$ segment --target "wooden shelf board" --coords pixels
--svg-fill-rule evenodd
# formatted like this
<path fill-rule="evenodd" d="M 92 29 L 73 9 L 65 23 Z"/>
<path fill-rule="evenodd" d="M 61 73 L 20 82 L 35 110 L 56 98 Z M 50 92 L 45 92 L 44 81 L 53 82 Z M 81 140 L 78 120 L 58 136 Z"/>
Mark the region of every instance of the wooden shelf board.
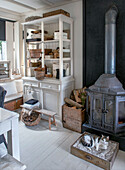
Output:
<path fill-rule="evenodd" d="M 59 42 L 59 40 L 47 40 L 43 41 L 43 43 L 50 43 Z"/>
<path fill-rule="evenodd" d="M 31 59 L 35 60 L 33 59 L 39 59 L 41 57 L 35 57 L 33 58 L 27 58 L 27 60 L 33 60 Z"/>
<path fill-rule="evenodd" d="M 63 53 L 64 52 L 70 53 L 70 49 L 63 49 Z"/>
<path fill-rule="evenodd" d="M 71 42 L 71 40 L 69 39 L 63 39 L 64 42 Z"/>
<path fill-rule="evenodd" d="M 71 60 L 71 58 L 63 58 L 63 61 L 67 61 Z"/>
<path fill-rule="evenodd" d="M 49 61 L 47 60 L 52 61 L 59 61 L 59 57 L 58 59 L 50 58 L 52 59 L 44 59 L 45 61 Z"/>

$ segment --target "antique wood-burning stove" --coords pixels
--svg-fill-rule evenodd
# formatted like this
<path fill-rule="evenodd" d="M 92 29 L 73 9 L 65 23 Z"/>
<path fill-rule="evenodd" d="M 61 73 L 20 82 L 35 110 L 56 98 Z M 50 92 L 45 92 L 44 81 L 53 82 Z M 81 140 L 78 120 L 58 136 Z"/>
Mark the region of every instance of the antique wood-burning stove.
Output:
<path fill-rule="evenodd" d="M 87 109 L 88 119 L 88 123 L 83 125 L 83 127 L 89 127 L 89 129 L 95 130 L 108 134 L 114 135 L 116 138 L 117 134 L 119 134 L 124 133 L 123 137 L 125 142 L 125 92 L 125 91 L 122 86 L 122 85 L 115 75 L 116 71 L 116 20 L 118 12 L 118 8 L 114 5 L 106 12 L 105 19 L 105 74 L 102 74 L 96 82 L 86 90 L 87 94 Z M 84 129 L 83 131 L 87 129 L 82 128 Z M 125 151 L 125 147 L 124 145 L 124 149 Z"/>
<path fill-rule="evenodd" d="M 86 90 L 88 95 L 87 98 L 90 98 L 90 108 L 89 125 L 92 127 L 94 127 L 102 130 L 103 131 L 109 132 L 116 133 L 120 132 L 125 131 L 125 92 L 121 84 L 118 80 L 115 75 L 109 74 L 104 74 L 100 76 L 100 77 L 93 86 L 90 87 Z M 89 101 L 88 99 L 87 102 Z"/>

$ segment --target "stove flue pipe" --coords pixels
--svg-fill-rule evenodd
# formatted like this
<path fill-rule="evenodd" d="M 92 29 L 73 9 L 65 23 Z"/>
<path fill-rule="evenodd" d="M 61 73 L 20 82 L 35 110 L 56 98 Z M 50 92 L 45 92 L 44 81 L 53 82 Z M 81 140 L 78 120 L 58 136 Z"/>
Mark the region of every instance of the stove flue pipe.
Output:
<path fill-rule="evenodd" d="M 108 74 L 115 74 L 116 72 L 116 20 L 118 12 L 118 10 L 116 6 L 114 5 L 106 12 L 105 17 L 105 73 Z"/>

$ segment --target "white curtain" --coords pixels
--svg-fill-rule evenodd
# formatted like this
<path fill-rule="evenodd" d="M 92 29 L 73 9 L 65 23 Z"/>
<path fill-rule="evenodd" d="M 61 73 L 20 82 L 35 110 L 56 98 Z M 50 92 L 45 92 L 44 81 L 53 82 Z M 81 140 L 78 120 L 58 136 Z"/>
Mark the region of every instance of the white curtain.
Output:
<path fill-rule="evenodd" d="M 20 49 L 20 27 L 19 22 L 6 22 L 6 36 L 7 52 L 7 60 L 10 60 L 11 62 L 11 68 L 12 72 L 15 71 L 19 73 L 20 73 L 21 64 Z"/>
<path fill-rule="evenodd" d="M 7 56 L 7 60 L 11 61 L 10 67 L 11 69 L 11 74 L 14 69 L 14 58 L 13 43 L 14 34 L 13 31 L 13 22 L 6 22 L 6 47 L 7 53 L 6 51 Z"/>
<path fill-rule="evenodd" d="M 15 51 L 15 66 L 16 70 L 20 73 L 20 69 L 21 65 L 20 67 L 21 63 L 20 50 L 20 27 L 19 22 L 15 22 L 14 25 L 14 37 Z"/>

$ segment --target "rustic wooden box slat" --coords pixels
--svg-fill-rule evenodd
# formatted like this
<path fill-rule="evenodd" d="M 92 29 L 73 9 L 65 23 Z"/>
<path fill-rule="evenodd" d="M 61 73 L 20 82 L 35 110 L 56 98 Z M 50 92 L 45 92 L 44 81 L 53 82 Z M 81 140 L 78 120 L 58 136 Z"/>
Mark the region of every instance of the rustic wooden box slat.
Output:
<path fill-rule="evenodd" d="M 62 114 L 63 112 L 62 118 L 63 116 L 63 125 L 64 127 L 77 132 L 81 133 L 82 131 L 82 125 L 85 121 L 85 108 L 84 110 L 80 109 L 76 109 L 72 107 L 69 107 L 65 104 L 64 103 L 62 110 L 63 108 Z"/>
<path fill-rule="evenodd" d="M 108 160 L 102 159 L 96 156 L 82 150 L 75 147 L 74 148 L 74 144 L 78 141 L 79 141 L 79 140 L 84 134 L 80 136 L 71 146 L 70 150 L 71 154 L 72 154 L 80 158 L 93 164 L 106 170 L 111 170 L 112 167 L 118 152 L 119 148 L 119 143 L 115 142 L 110 140 L 111 142 L 116 143 L 116 148 L 112 157 L 111 160 Z"/>

